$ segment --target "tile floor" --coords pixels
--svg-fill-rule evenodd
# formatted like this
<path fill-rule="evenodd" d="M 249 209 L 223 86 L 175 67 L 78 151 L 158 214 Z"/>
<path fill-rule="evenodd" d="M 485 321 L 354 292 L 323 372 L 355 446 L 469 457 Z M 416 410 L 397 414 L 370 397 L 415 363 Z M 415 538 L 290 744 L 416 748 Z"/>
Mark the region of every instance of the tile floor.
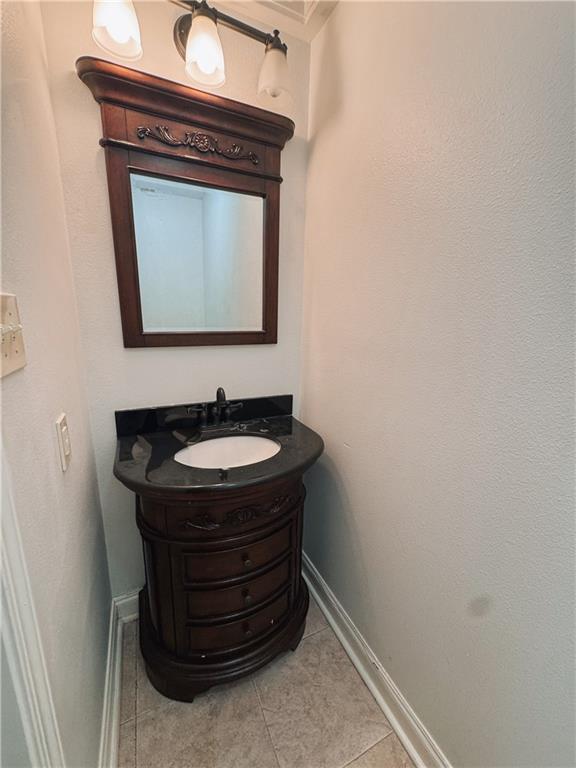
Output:
<path fill-rule="evenodd" d="M 148 681 L 139 651 L 136 621 L 124 626 L 119 758 L 118 768 L 413 768 L 411 761 L 315 603 L 311 601 L 304 638 L 295 652 L 287 652 L 267 667 L 240 682 L 212 689 L 198 696 L 192 704 L 170 701 L 157 692 Z"/>

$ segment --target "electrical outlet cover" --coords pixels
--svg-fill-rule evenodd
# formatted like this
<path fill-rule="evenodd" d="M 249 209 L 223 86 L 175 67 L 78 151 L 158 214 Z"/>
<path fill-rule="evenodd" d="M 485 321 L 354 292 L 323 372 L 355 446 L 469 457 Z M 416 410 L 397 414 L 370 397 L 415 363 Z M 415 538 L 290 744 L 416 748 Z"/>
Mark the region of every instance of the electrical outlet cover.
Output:
<path fill-rule="evenodd" d="M 0 294 L 0 345 L 1 349 L 0 358 L 0 378 L 23 368 L 26 364 L 26 357 L 21 324 L 17 304 L 16 296 L 12 294 Z"/>
<path fill-rule="evenodd" d="M 62 470 L 64 472 L 67 470 L 70 463 L 72 449 L 71 448 L 70 436 L 68 427 L 66 414 L 62 413 L 55 422 Z"/>

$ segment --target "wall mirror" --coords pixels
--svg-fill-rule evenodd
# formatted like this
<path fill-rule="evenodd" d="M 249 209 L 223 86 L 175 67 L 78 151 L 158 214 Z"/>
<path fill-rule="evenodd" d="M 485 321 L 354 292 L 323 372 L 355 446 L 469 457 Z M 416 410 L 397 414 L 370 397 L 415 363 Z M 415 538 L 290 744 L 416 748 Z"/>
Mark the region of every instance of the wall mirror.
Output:
<path fill-rule="evenodd" d="M 288 118 L 100 60 L 84 57 L 77 62 L 77 72 L 101 106 L 103 137 L 100 143 L 105 149 L 124 344 L 129 347 L 276 343 L 277 337 L 280 152 L 295 128 Z"/>
<path fill-rule="evenodd" d="M 251 195 L 132 172 L 130 176 L 132 206 L 143 332 L 263 331 L 263 198 Z"/>

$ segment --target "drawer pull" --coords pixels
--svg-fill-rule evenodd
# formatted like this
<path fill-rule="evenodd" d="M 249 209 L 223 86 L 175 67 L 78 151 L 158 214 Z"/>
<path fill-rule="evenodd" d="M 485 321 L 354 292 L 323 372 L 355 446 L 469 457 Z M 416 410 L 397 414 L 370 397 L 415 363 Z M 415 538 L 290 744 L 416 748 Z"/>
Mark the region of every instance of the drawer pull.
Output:
<path fill-rule="evenodd" d="M 252 566 L 252 561 L 248 555 L 246 553 L 244 556 L 243 554 L 242 560 L 245 567 L 249 567 Z"/>
<path fill-rule="evenodd" d="M 242 589 L 242 596 L 246 605 L 250 605 L 253 601 L 253 597 L 250 594 L 248 589 L 244 589 L 243 591 Z"/>
<path fill-rule="evenodd" d="M 185 519 L 181 524 L 183 528 L 187 528 L 210 531 L 220 528 L 220 524 L 211 518 L 211 516 L 206 513 L 202 513 L 197 515 L 196 515 L 194 519 Z"/>
<path fill-rule="evenodd" d="M 250 626 L 247 622 L 243 624 L 243 632 L 246 637 L 248 637 L 252 635 L 253 631 L 250 627 Z"/>

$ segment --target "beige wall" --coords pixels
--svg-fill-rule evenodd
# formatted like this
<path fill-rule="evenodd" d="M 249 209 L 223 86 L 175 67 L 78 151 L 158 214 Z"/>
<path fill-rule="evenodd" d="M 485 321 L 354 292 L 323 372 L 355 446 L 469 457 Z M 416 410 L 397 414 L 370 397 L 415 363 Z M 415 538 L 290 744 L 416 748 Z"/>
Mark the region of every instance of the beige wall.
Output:
<path fill-rule="evenodd" d="M 17 293 L 29 365 L 2 380 L 2 421 L 5 458 L 10 472 L 15 508 L 21 532 L 50 683 L 67 763 L 70 768 L 97 765 L 110 607 L 110 589 L 79 341 L 79 333 L 55 127 L 49 91 L 39 4 L 31 3 L 2 3 L 2 291 Z M 71 465 L 65 475 L 61 472 L 54 422 L 63 410 L 67 413 L 73 451 Z"/>
<path fill-rule="evenodd" d="M 573 766 L 574 597 L 573 586 L 572 370 L 573 144 L 573 5 L 558 3 L 341 3 L 312 45 L 302 416 L 326 440 L 326 454 L 310 477 L 305 548 L 380 660 L 455 766 Z"/>
<path fill-rule="evenodd" d="M 74 61 L 81 55 L 103 56 L 91 39 L 91 2 L 47 2 L 42 8 L 48 54 L 49 77 L 55 110 L 75 280 L 78 299 L 92 425 L 113 593 L 117 596 L 143 584 L 141 544 L 134 520 L 134 498 L 112 476 L 115 446 L 114 409 L 213 399 L 217 385 L 225 386 L 228 396 L 239 397 L 291 392 L 298 394 L 300 362 L 301 293 L 304 241 L 304 207 L 307 119 L 308 44 L 287 38 L 295 100 L 288 114 L 296 121 L 296 134 L 284 151 L 282 161 L 284 179 L 281 195 L 279 344 L 275 346 L 202 348 L 124 349 L 122 340 L 103 151 L 97 143 L 101 135 L 99 107 L 75 74 Z M 182 10 L 168 2 L 136 2 L 145 54 L 135 67 L 170 79 L 186 82 L 182 63 L 172 42 L 172 25 Z M 260 44 L 225 29 L 221 30 L 229 79 L 219 94 L 268 107 L 272 104 L 256 102 L 257 78 L 263 52 Z"/>

